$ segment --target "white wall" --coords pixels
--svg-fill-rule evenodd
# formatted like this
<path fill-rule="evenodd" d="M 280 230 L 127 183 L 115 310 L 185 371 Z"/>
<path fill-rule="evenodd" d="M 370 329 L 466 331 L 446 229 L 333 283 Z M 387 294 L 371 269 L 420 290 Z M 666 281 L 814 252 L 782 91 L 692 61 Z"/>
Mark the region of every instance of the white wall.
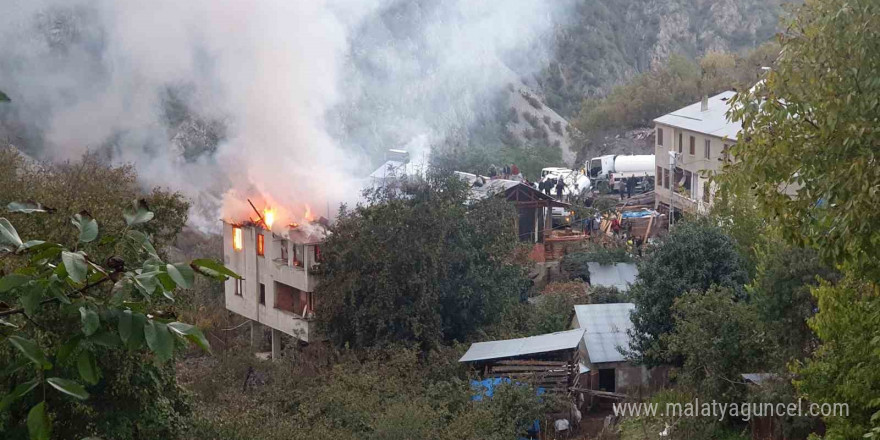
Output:
<path fill-rule="evenodd" d="M 275 259 L 281 256 L 280 248 L 285 242 L 268 231 L 255 227 L 241 227 L 243 242 L 242 250 L 234 251 L 232 241 L 233 225 L 224 224 L 223 231 L 224 265 L 244 277 L 242 295 L 235 295 L 235 279 L 230 279 L 225 282 L 225 297 L 227 309 L 247 318 L 308 342 L 317 338 L 314 321 L 286 311 L 275 309 L 275 281 L 308 292 L 313 292 L 318 280 L 316 276 L 310 275 L 306 269 L 314 263 L 314 246 L 306 245 L 303 268 L 292 267 L 292 248 L 288 252 L 289 259 L 286 264 Z M 264 234 L 264 256 L 257 256 L 257 233 Z M 265 305 L 259 303 L 260 283 L 265 286 Z M 293 246 L 288 240 L 287 246 Z"/>

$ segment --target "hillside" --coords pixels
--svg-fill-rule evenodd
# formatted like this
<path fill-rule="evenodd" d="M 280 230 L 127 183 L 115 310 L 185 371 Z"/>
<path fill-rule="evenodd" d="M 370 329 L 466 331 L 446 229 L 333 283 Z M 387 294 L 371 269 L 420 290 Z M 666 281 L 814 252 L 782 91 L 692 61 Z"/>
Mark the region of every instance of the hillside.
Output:
<path fill-rule="evenodd" d="M 778 0 L 591 0 L 577 2 L 567 23 L 559 26 L 555 34 L 554 53 L 551 62 L 538 77 L 548 104 L 565 117 L 575 116 L 584 97 L 605 96 L 614 85 L 620 84 L 636 74 L 661 65 L 674 53 L 694 58 L 710 51 L 736 52 L 755 47 L 772 38 L 776 31 L 782 2 Z"/>

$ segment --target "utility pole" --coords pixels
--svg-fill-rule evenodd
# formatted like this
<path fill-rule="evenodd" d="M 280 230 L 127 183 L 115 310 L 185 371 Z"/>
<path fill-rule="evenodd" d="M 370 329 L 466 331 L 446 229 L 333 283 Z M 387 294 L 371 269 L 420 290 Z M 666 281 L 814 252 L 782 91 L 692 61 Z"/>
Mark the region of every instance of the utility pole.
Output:
<path fill-rule="evenodd" d="M 675 202 L 675 176 L 674 172 L 676 167 L 677 152 L 673 151 L 669 151 L 668 154 L 669 154 L 670 180 L 671 181 L 670 188 L 670 208 L 669 229 L 671 230 L 674 222 Z"/>

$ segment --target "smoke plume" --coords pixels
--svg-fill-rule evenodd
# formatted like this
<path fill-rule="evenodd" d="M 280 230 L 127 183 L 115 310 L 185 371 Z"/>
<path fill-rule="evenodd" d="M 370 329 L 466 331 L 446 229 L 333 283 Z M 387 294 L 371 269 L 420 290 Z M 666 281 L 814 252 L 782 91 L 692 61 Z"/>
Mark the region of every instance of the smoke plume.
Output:
<path fill-rule="evenodd" d="M 356 200 L 366 177 L 387 148 L 409 148 L 415 160 L 423 160 L 432 144 L 465 131 L 476 118 L 490 110 L 487 101 L 505 85 L 541 68 L 557 2 L 550 0 L 446 0 L 424 1 L 386 0 L 186 0 L 4 0 L 0 22 L 0 88 L 14 101 L 0 107 L 0 134 L 27 153 L 49 160 L 76 159 L 87 150 L 103 152 L 111 161 L 135 163 L 145 186 L 160 185 L 183 191 L 195 201 L 191 219 L 201 229 L 217 229 L 217 218 L 242 219 L 252 212 L 245 199 L 272 206 L 291 219 L 301 218 L 308 207 L 320 216 L 337 203 Z"/>

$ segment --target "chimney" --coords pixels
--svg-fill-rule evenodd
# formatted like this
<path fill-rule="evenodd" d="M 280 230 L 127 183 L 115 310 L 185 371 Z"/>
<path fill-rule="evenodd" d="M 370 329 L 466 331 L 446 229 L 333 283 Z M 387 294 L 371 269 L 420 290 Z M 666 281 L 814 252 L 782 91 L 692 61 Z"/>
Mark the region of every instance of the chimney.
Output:
<path fill-rule="evenodd" d="M 701 104 L 701 111 L 703 112 L 708 111 L 708 95 L 704 94 L 702 97 Z"/>

